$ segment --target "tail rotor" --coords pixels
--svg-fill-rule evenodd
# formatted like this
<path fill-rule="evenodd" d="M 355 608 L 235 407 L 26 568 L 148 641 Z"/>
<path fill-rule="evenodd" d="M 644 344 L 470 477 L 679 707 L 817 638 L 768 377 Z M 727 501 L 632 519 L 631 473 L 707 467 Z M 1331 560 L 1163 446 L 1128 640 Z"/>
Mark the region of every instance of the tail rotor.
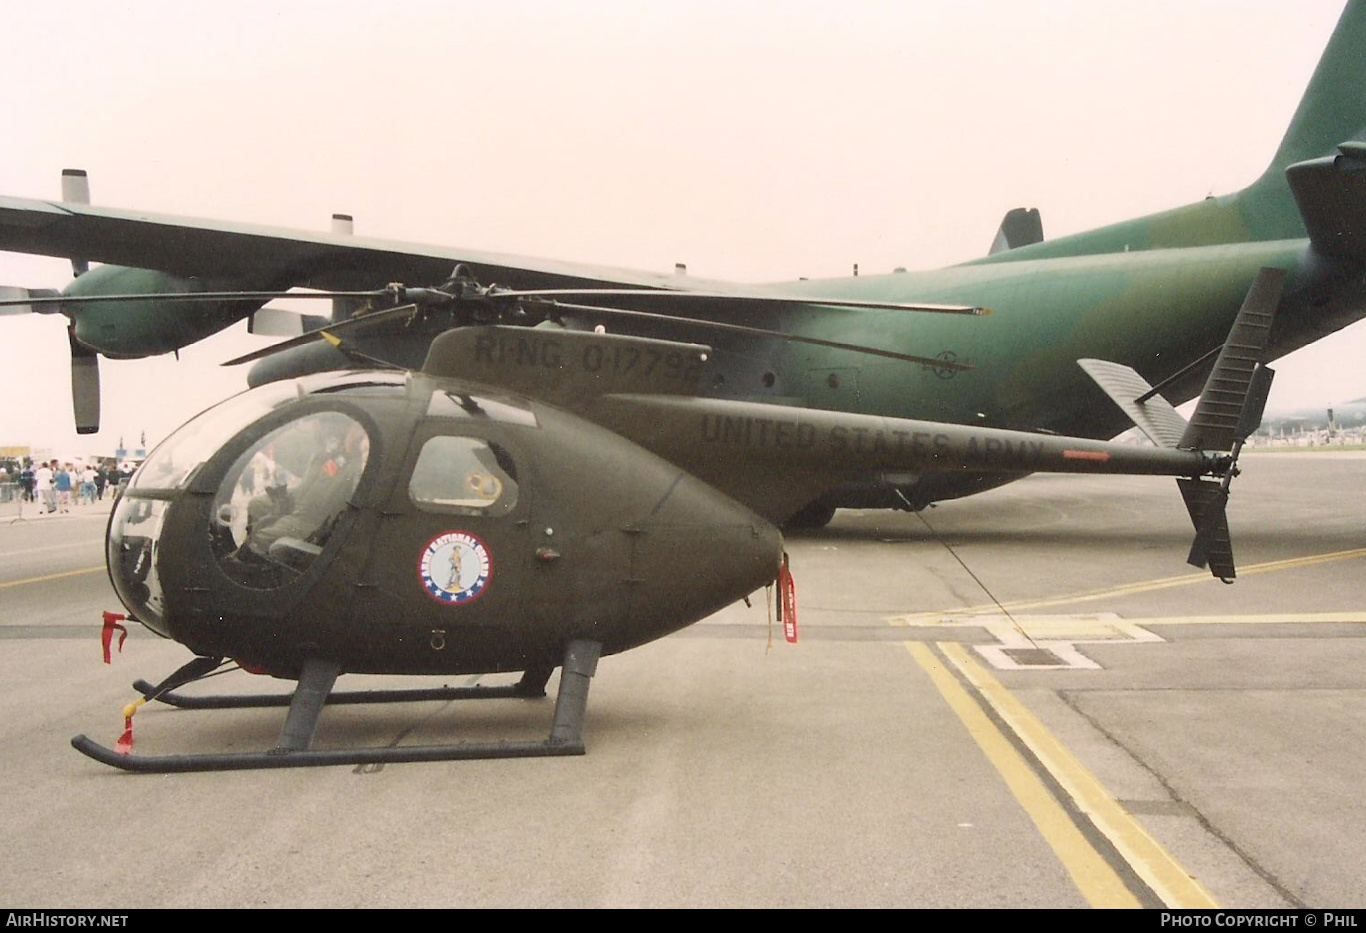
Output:
<path fill-rule="evenodd" d="M 1080 365 L 1156 445 L 1205 452 L 1212 458 L 1212 476 L 1177 480 L 1196 533 L 1187 561 L 1193 566 L 1209 569 L 1213 575 L 1230 584 L 1236 576 L 1226 511 L 1232 479 L 1239 474 L 1237 462 L 1248 437 L 1259 428 L 1275 372 L 1264 364 L 1265 349 L 1287 275 L 1284 269 L 1264 268 L 1258 272 L 1206 382 L 1192 418 L 1186 424 L 1174 408 L 1133 369 L 1114 363 L 1096 360 L 1079 360 Z"/>

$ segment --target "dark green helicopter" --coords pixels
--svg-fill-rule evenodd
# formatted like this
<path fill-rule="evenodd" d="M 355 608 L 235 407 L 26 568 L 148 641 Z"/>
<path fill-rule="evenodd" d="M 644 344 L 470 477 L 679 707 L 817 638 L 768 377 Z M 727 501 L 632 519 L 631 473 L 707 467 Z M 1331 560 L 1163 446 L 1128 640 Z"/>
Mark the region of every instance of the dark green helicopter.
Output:
<path fill-rule="evenodd" d="M 1037 471 L 1176 475 L 1197 531 L 1189 560 L 1228 581 L 1235 575 L 1224 507 L 1243 440 L 1258 425 L 1272 376 L 1262 357 L 1286 273 L 1267 268 L 1255 280 L 1189 425 L 1129 367 L 1090 359 L 1081 365 L 1155 443 L 1149 446 L 704 397 L 697 394 L 713 352 L 706 346 L 558 327 L 550 315 L 536 327 L 471 322 L 440 334 L 419 371 L 367 369 L 274 382 L 233 397 L 193 419 L 160 445 L 136 472 L 111 517 L 106 547 L 110 578 L 133 619 L 189 648 L 196 657 L 158 685 L 138 682 L 144 701 L 194 707 L 290 706 L 279 745 L 262 753 L 144 757 L 75 737 L 73 746 L 95 759 L 128 770 L 157 772 L 581 754 L 588 686 L 599 658 L 663 637 L 773 583 L 789 584 L 778 521 L 847 477 L 881 471 L 973 471 L 1014 477 Z M 325 704 L 542 695 L 556 666 L 562 667 L 552 728 L 546 741 L 322 750 L 310 747 Z M 407 292 L 422 301 L 400 313 L 494 314 L 514 320 L 551 299 L 479 288 L 457 270 L 446 289 Z M 340 672 L 453 675 L 522 671 L 516 686 L 333 693 Z M 300 682 L 292 696 L 190 697 L 173 691 L 230 664 Z"/>

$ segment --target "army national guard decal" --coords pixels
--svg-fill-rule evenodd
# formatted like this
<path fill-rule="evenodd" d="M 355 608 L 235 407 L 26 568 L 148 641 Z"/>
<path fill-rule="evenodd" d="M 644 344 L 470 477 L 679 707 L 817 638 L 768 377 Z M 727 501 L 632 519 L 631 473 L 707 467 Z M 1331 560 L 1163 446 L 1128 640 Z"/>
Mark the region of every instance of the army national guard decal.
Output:
<path fill-rule="evenodd" d="M 429 596 L 443 604 L 458 605 L 474 601 L 484 593 L 492 579 L 491 555 L 484 542 L 476 536 L 462 532 L 449 532 L 436 537 L 426 546 L 419 564 L 419 575 L 424 589 Z"/>

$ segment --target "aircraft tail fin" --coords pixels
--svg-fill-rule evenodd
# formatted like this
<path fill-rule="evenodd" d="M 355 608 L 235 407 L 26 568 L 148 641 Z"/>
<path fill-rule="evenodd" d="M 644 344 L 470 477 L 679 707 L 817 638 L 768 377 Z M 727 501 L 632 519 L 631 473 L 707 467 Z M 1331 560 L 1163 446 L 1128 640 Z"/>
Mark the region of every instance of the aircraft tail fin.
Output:
<path fill-rule="evenodd" d="M 1366 138 L 1366 98 L 1360 91 L 1366 84 L 1366 1 L 1351 0 L 1344 9 L 1278 148 L 1263 175 L 1237 197 L 1252 240 L 1310 237 L 1320 247 L 1325 238 L 1315 236 L 1316 215 L 1327 199 L 1341 198 L 1342 172 L 1326 182 L 1319 171 L 1306 180 L 1301 164 L 1307 160 L 1334 162 L 1328 158 L 1341 144 Z M 1358 218 L 1366 214 L 1359 195 L 1346 202 Z M 1323 210 L 1327 218 L 1337 219 L 1341 210 Z M 1307 211 L 1305 202 L 1308 192 L 1315 207 Z"/>
<path fill-rule="evenodd" d="M 1329 154 L 1340 141 L 1360 135 L 1366 127 L 1366 104 L 1360 90 L 1366 83 L 1366 2 L 1352 0 L 1346 6 L 1324 51 L 1267 172 L 1278 175 L 1292 164 Z"/>
<path fill-rule="evenodd" d="M 1274 157 L 1260 177 L 1241 191 L 1084 232 L 994 253 L 973 263 L 999 262 L 1303 238 L 1308 233 L 1318 247 L 1327 237 L 1314 237 L 1316 212 L 1338 221 L 1342 211 L 1335 211 L 1332 185 L 1321 188 L 1322 194 L 1314 200 L 1315 211 L 1306 210 L 1298 192 L 1291 194 L 1299 164 L 1331 155 L 1340 144 L 1366 139 L 1366 52 L 1366 0 L 1349 0 Z M 1366 231 L 1366 205 L 1360 196 L 1352 200 L 1352 231 Z M 1357 259 L 1366 254 L 1366 232 L 1354 232 L 1352 239 Z M 1327 229 L 1336 234 L 1346 227 L 1341 223 Z"/>
<path fill-rule="evenodd" d="M 994 254 L 1040 242 L 1044 239 L 1040 211 L 1036 208 L 1013 208 L 1006 213 L 987 255 Z"/>

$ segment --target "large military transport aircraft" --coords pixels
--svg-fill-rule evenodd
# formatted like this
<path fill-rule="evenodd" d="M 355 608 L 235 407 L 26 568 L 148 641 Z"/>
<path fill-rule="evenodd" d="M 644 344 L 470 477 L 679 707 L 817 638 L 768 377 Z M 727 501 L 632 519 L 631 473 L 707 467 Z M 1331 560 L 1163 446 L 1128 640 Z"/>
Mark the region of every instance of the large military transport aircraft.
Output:
<path fill-rule="evenodd" d="M 1076 361 L 1096 357 L 1130 367 L 1174 404 L 1195 396 L 1259 269 L 1269 266 L 1289 274 L 1267 352 L 1277 358 L 1366 316 L 1366 2 L 1352 0 L 1338 24 L 1289 128 L 1262 176 L 1239 192 L 1055 240 L 1044 240 L 1038 214 L 1023 209 L 1009 212 L 989 256 L 946 269 L 753 286 L 358 237 L 343 231 L 321 234 L 91 206 L 83 173 L 71 173 L 62 202 L 0 198 L 0 249 L 71 258 L 77 277 L 60 294 L 14 289 L 9 309 L 60 310 L 69 317 L 77 425 L 88 432 L 98 424 L 97 356 L 132 357 L 168 352 L 260 312 L 273 293 L 293 288 L 362 292 L 337 298 L 329 326 L 348 325 L 345 347 L 320 339 L 289 345 L 256 363 L 248 379 L 253 384 L 356 365 L 364 356 L 419 368 L 434 337 L 453 327 L 477 324 L 533 325 L 545 322 L 715 347 L 702 394 L 719 399 L 1091 438 L 1112 438 L 1130 423 Z M 871 471 L 824 490 L 799 511 L 801 520 L 818 525 L 842 506 L 910 508 L 979 491 L 1023 475 L 970 470 L 939 471 L 928 467 Z M 526 301 L 483 302 L 432 314 L 417 301 L 409 313 L 395 313 L 411 293 L 446 282 L 458 263 L 472 282 L 540 295 Z"/>

